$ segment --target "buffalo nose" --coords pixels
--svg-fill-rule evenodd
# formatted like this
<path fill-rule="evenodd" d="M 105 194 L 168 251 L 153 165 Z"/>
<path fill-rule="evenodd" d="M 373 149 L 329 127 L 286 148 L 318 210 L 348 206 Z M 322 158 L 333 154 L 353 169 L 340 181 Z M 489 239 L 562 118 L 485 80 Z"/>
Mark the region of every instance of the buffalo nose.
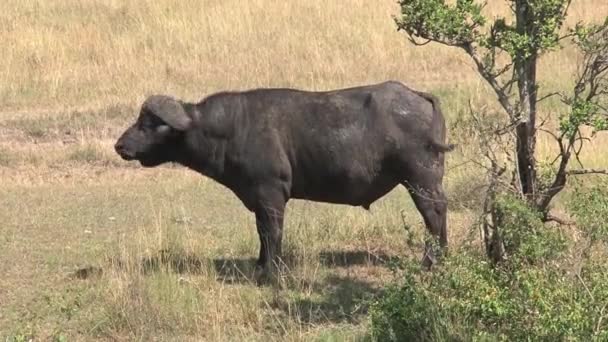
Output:
<path fill-rule="evenodd" d="M 124 159 L 128 159 L 132 157 L 131 155 L 125 146 L 121 141 L 118 141 L 115 145 L 114 147 L 116 152 Z"/>
<path fill-rule="evenodd" d="M 118 141 L 114 146 L 116 152 L 125 160 L 132 160 L 136 157 L 135 156 L 133 152 L 129 150 L 122 141 Z"/>
<path fill-rule="evenodd" d="M 116 143 L 114 147 L 116 152 L 119 154 L 121 154 L 124 150 L 124 145 L 120 141 Z"/>

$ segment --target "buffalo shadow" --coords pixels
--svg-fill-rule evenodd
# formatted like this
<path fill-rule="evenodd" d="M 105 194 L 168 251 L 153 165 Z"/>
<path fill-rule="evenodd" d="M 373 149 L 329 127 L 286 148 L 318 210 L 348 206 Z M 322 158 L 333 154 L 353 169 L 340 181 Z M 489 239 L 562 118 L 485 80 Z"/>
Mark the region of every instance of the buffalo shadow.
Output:
<path fill-rule="evenodd" d="M 340 267 L 363 266 L 383 266 L 395 261 L 398 261 L 400 258 L 396 256 L 390 255 L 384 252 L 371 252 L 367 250 L 347 250 L 349 251 L 339 250 L 335 251 L 331 250 L 327 250 L 319 253 L 320 263 L 327 267 Z"/>
<path fill-rule="evenodd" d="M 371 300 L 379 294 L 381 289 L 372 282 L 351 276 L 333 275 L 328 276 L 312 285 L 313 292 L 305 296 L 300 293 L 275 297 L 270 303 L 272 308 L 281 312 L 289 319 L 299 324 L 313 325 L 331 323 L 335 324 L 344 323 L 357 323 L 366 318 Z"/>

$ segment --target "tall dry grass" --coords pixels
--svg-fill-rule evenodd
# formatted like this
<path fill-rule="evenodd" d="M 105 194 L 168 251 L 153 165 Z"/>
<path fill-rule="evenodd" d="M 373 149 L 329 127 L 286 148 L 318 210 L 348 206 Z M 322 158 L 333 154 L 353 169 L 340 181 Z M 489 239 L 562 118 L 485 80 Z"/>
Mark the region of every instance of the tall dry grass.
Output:
<path fill-rule="evenodd" d="M 80 1 L 7 0 L 0 3 L 0 42 L 3 52 L 0 68 L 0 111 L 5 117 L 11 112 L 57 112 L 77 108 L 102 108 L 117 102 L 135 104 L 150 92 L 167 92 L 190 99 L 197 99 L 212 91 L 267 86 L 288 86 L 312 89 L 325 89 L 397 78 L 420 89 L 453 91 L 463 89 L 475 96 L 484 86 L 466 59 L 453 49 L 436 46 L 414 48 L 395 27 L 391 17 L 399 12 L 395 1 L 281 1 L 277 0 L 219 1 L 210 0 L 185 2 L 140 0 L 129 1 L 107 0 Z M 566 51 L 547 58 L 541 72 L 551 86 L 566 83 L 575 65 L 572 54 Z M 570 24 L 579 19 L 596 20 L 608 14 L 608 3 L 600 0 L 578 0 L 572 4 Z M 504 13 L 506 1 L 490 1 L 487 10 L 490 14 Z"/>
<path fill-rule="evenodd" d="M 188 100 L 197 100 L 214 91 L 268 86 L 328 89 L 392 79 L 400 80 L 414 87 L 440 94 L 449 120 L 465 110 L 469 99 L 480 104 L 496 105 L 495 97 L 479 77 L 467 57 L 456 49 L 433 45 L 415 47 L 408 42 L 404 34 L 396 31 L 392 18 L 399 13 L 396 1 L 309 1 L 303 2 L 270 0 L 234 1 L 197 1 L 185 2 L 138 0 L 131 1 L 67 0 L 56 1 L 8 0 L 0 3 L 0 41 L 3 51 L 3 62 L 0 66 L 0 122 L 17 118 L 56 118 L 76 110 L 105 110 L 113 105 L 135 107 L 150 93 L 169 93 Z M 567 48 L 543 58 L 540 70 L 541 83 L 547 93 L 570 88 L 578 59 L 572 49 Z M 597 0 L 579 0 L 572 3 L 568 23 L 573 24 L 579 20 L 596 21 L 608 14 L 608 3 Z M 489 1 L 486 11 L 490 16 L 505 14 L 508 1 Z M 540 151 L 551 151 L 555 148 L 546 136 L 539 143 Z M 108 136 L 113 137 L 117 132 L 112 130 Z M 593 156 L 600 152 L 592 147 Z"/>

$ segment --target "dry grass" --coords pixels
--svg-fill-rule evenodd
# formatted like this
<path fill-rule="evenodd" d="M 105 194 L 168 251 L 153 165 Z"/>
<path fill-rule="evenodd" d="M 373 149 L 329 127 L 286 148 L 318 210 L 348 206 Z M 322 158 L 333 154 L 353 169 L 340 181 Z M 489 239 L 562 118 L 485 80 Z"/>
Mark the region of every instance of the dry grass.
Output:
<path fill-rule="evenodd" d="M 395 1 L 329 1 L 285 2 L 277 0 L 254 0 L 245 2 L 212 0 L 184 2 L 139 0 L 131 1 L 104 0 L 80 1 L 7 0 L 0 4 L 0 40 L 3 45 L 3 62 L 0 66 L 0 112 L 55 112 L 77 108 L 104 108 L 113 103 L 137 104 L 149 92 L 169 92 L 190 99 L 199 98 L 211 91 L 229 88 L 237 89 L 261 86 L 295 86 L 313 89 L 325 89 L 392 78 L 401 80 L 420 88 L 450 91 L 480 89 L 482 84 L 464 57 L 454 53 L 452 49 L 433 46 L 413 49 L 396 29 L 391 18 L 398 9 Z M 569 78 L 574 65 L 567 51 L 546 59 L 543 74 L 551 84 L 559 85 Z M 577 19 L 596 20 L 608 13 L 608 4 L 598 0 L 574 1 L 571 23 Z M 487 12 L 496 13 L 503 11 L 505 2 L 491 1 Z"/>
<path fill-rule="evenodd" d="M 49 338 L 133 340 L 353 340 L 365 334 L 365 303 L 360 301 L 373 293 L 392 276 L 385 265 L 376 260 L 419 255 L 422 223 L 403 189 L 397 189 L 366 212 L 361 209 L 296 201 L 289 203 L 285 240 L 289 269 L 282 291 L 256 287 L 248 280 L 258 244 L 252 218 L 231 193 L 208 180 L 177 167 L 142 170 L 117 158 L 111 145 L 146 95 L 157 92 L 168 93 L 193 101 L 213 91 L 268 86 L 287 86 L 311 89 L 327 89 L 392 79 L 441 95 L 449 122 L 466 109 L 469 97 L 476 103 L 495 105 L 492 97 L 465 57 L 451 49 L 431 45 L 414 49 L 395 28 L 390 15 L 398 13 L 395 1 L 343 1 L 215 0 L 183 2 L 136 0 L 132 1 L 104 0 L 7 0 L 0 2 L 0 44 L 4 51 L 0 71 L 0 274 L 0 336 Z M 569 88 L 577 57 L 567 48 L 544 59 L 540 74 L 549 90 Z M 600 0 L 574 1 L 569 21 L 595 20 L 608 14 L 608 3 Z M 451 241 L 461 243 L 473 218 L 465 209 L 450 212 Z M 606 137 L 600 137 L 583 156 L 589 167 L 607 167 Z M 475 178 L 474 169 L 450 168 L 445 183 L 456 192 Z M 414 247 L 408 247 L 403 221 L 412 226 Z M 548 155 L 553 147 L 543 138 L 539 143 L 541 155 Z M 504 3 L 492 0 L 488 12 L 501 13 Z M 453 152 L 447 166 L 459 164 L 463 153 Z M 545 112 L 561 109 L 552 105 L 544 108 Z"/>

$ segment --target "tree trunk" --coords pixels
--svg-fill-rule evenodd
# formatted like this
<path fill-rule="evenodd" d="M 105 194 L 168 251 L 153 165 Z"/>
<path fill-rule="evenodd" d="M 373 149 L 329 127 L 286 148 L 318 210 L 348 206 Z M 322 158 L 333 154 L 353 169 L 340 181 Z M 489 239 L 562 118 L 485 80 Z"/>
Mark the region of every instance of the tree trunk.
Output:
<path fill-rule="evenodd" d="M 516 72 L 520 100 L 518 109 L 519 123 L 516 130 L 517 148 L 518 173 L 521 187 L 521 192 L 530 203 L 535 203 L 536 195 L 536 162 L 534 157 L 536 140 L 536 104 L 537 100 L 536 81 L 536 68 L 537 60 L 536 51 L 530 51 L 529 55 L 525 56 L 517 56 L 514 61 L 515 72 Z M 533 35 L 530 10 L 526 0 L 516 0 L 516 19 L 517 17 L 516 29 L 519 34 L 529 36 Z"/>

